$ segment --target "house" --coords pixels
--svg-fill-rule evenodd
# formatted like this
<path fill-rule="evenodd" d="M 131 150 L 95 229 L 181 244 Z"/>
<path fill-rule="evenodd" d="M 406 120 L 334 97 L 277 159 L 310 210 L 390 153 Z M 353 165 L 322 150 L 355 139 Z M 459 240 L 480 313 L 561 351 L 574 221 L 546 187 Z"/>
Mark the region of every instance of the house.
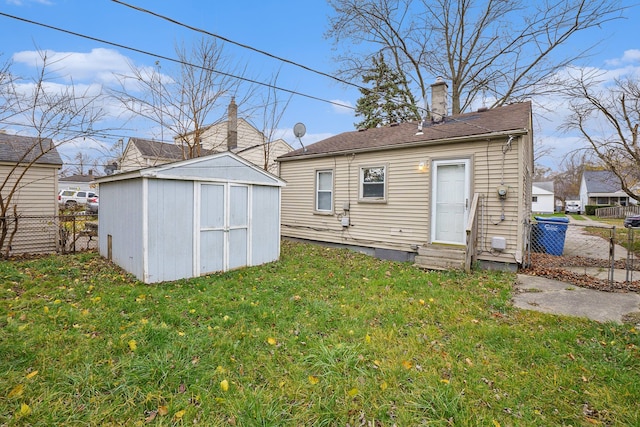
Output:
<path fill-rule="evenodd" d="M 237 117 L 237 106 L 233 98 L 228 109 L 228 120 L 207 126 L 202 131 L 200 138 L 200 155 L 204 156 L 225 151 L 229 151 L 272 173 L 277 174 L 277 165 L 275 161 L 277 157 L 293 150 L 293 148 L 283 140 L 268 141 L 265 135 L 244 119 Z M 137 138 L 130 138 L 123 156 L 121 171 L 128 171 L 189 158 L 188 142 L 191 146 L 194 136 L 192 132 L 182 136 L 175 136 L 174 144 Z"/>
<path fill-rule="evenodd" d="M 279 259 L 280 250 L 280 203 L 282 180 L 232 153 L 225 152 L 99 178 L 100 194 L 100 211 L 98 232 L 100 253 L 146 283 L 150 283 L 196 277 L 214 272 L 261 264 Z"/>
<path fill-rule="evenodd" d="M 53 221 L 58 211 L 57 201 L 58 181 L 58 172 L 63 163 L 52 139 L 13 135 L 0 132 L 0 182 L 2 186 L 0 193 L 5 210 L 1 213 L 0 225 L 9 233 L 0 242 L 1 249 L 4 254 L 8 248 L 10 254 L 55 252 L 57 245 L 57 230 L 47 225 Z M 16 214 L 19 219 L 16 233 L 10 242 L 10 233 L 14 230 Z"/>
<path fill-rule="evenodd" d="M 93 171 L 89 170 L 87 175 L 81 174 L 76 174 L 66 177 L 62 177 L 58 179 L 59 187 L 60 190 L 64 189 L 68 189 L 88 191 L 96 191 L 97 187 L 94 181 L 95 181 L 96 176 L 94 176 Z"/>
<path fill-rule="evenodd" d="M 553 181 L 548 181 L 544 182 L 533 182 L 532 187 L 532 213 L 539 213 L 543 214 L 554 213 L 555 206 L 554 185 Z"/>
<path fill-rule="evenodd" d="M 171 143 L 134 137 L 131 137 L 126 145 L 120 165 L 120 172 L 126 172 L 143 168 L 151 167 L 182 160 L 188 157 L 183 147 Z M 205 155 L 213 154 L 213 151 L 206 151 L 200 154 Z"/>
<path fill-rule="evenodd" d="M 613 172 L 605 170 L 585 170 L 582 175 L 580 190 L 580 201 L 583 208 L 589 205 L 594 206 L 627 206 L 636 203 L 635 199 L 630 198 L 621 188 L 620 180 Z"/>
<path fill-rule="evenodd" d="M 426 268 L 469 268 L 478 261 L 483 267 L 514 269 L 521 263 L 526 245 L 525 229 L 531 214 L 533 157 L 531 102 L 525 102 L 453 116 L 446 116 L 446 83 L 438 80 L 432 87 L 432 116 L 437 119 L 429 123 L 407 123 L 342 133 L 279 157 L 280 175 L 287 183 L 282 195 L 282 233 L 283 237 L 348 247 L 383 258 L 412 261 Z"/>

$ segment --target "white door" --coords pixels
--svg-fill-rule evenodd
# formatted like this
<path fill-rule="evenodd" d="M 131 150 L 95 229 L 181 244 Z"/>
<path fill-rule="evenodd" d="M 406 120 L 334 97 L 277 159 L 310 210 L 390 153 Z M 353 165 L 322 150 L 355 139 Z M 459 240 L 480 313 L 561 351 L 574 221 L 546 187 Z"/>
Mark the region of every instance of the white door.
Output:
<path fill-rule="evenodd" d="M 199 232 L 197 238 L 197 248 L 199 267 L 196 269 L 200 275 L 245 266 L 248 262 L 248 215 L 249 209 L 248 187 L 244 186 L 224 184 L 200 184 L 199 200 L 200 204 L 199 215 Z"/>
<path fill-rule="evenodd" d="M 438 243 L 461 244 L 466 244 L 466 235 L 465 231 L 469 206 L 469 186 L 470 176 L 468 159 L 459 159 L 461 160 L 434 161 L 433 165 L 432 202 L 432 225 L 431 230 L 432 242 Z"/>

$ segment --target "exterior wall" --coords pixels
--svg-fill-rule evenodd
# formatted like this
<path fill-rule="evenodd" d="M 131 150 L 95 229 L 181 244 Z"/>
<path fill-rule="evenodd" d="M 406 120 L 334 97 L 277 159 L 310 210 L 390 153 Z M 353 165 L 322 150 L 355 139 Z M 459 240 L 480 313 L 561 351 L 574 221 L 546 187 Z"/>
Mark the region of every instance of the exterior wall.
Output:
<path fill-rule="evenodd" d="M 146 167 L 145 161 L 140 152 L 135 145 L 136 144 L 129 143 L 123 155 L 120 166 L 120 170 L 123 172 L 140 169 L 141 168 Z"/>
<path fill-rule="evenodd" d="M 136 144 L 129 143 L 121 160 L 120 171 L 125 172 L 165 164 L 174 160 L 158 156 L 154 158 L 144 157 L 135 145 Z"/>
<path fill-rule="evenodd" d="M 554 194 L 542 190 L 539 192 L 533 192 L 531 195 L 537 197 L 537 202 L 532 202 L 532 206 L 531 211 L 534 213 L 553 213 L 555 205 L 554 200 Z"/>
<path fill-rule="evenodd" d="M 250 246 L 251 250 L 250 265 L 258 265 L 277 260 L 280 254 L 280 187 L 256 186 L 252 187 L 252 192 L 250 224 Z"/>
<path fill-rule="evenodd" d="M 7 210 L 8 215 L 12 215 L 16 205 L 18 215 L 23 217 L 18 223 L 18 229 L 12 241 L 10 254 L 33 253 L 51 253 L 56 251 L 58 236 L 54 227 L 51 227 L 51 223 L 58 210 L 57 201 L 58 167 L 53 165 L 32 165 L 19 183 Z M 25 169 L 20 167 L 11 174 L 11 170 L 14 165 L 0 164 L 0 182 L 6 182 L 5 187 L 2 191 L 3 199 L 7 197 L 16 184 L 16 179 Z M 4 246 L 0 250 L 4 251 L 8 242 L 4 242 Z M 43 216 L 41 219 L 24 217 Z"/>
<path fill-rule="evenodd" d="M 275 159 L 282 155 L 292 151 L 292 149 L 287 143 L 280 139 L 272 142 L 268 144 L 268 166 L 266 170 L 274 175 L 278 175 L 278 165 Z M 257 166 L 264 169 L 265 149 L 263 145 L 258 145 L 237 154 Z"/>
<path fill-rule="evenodd" d="M 205 130 L 202 136 L 202 147 L 210 150 L 214 150 L 218 152 L 227 150 L 227 122 L 225 121 L 211 126 Z M 236 151 L 255 146 L 263 143 L 265 139 L 262 133 L 243 119 L 238 119 L 237 140 L 237 147 Z"/>
<path fill-rule="evenodd" d="M 148 181 L 147 204 L 147 246 L 148 256 L 145 282 L 158 282 L 193 277 L 193 263 L 194 217 L 193 213 L 194 199 L 194 181 L 159 180 L 151 179 Z"/>
<path fill-rule="evenodd" d="M 104 257 L 108 257 L 108 236 L 111 236 L 113 261 L 127 271 L 142 280 L 144 275 L 143 260 L 144 247 L 143 238 L 143 178 L 125 181 L 105 182 L 100 184 L 100 209 L 98 233 L 99 237 L 99 253 Z"/>
<path fill-rule="evenodd" d="M 57 177 L 58 167 L 54 166 L 50 166 L 32 165 L 18 184 L 17 190 L 14 194 L 7 212 L 13 212 L 13 206 L 17 204 L 18 214 L 31 216 L 34 215 L 53 215 L 57 214 L 57 195 L 58 179 Z M 7 181 L 2 193 L 5 199 L 16 183 L 16 179 L 25 169 L 20 167 L 7 178 L 13 165 L 0 164 L 0 183 Z"/>
<path fill-rule="evenodd" d="M 522 255 L 523 217 L 525 212 L 530 213 L 531 201 L 530 178 L 527 191 L 522 169 L 525 163 L 532 167 L 532 157 L 523 148 L 529 144 L 530 136 L 514 138 L 510 149 L 505 149 L 506 137 L 489 141 L 444 144 L 289 161 L 282 161 L 280 167 L 281 176 L 288 184 L 282 191 L 282 236 L 348 245 L 415 252 L 417 246 L 430 243 L 432 168 L 432 161 L 451 159 L 471 159 L 471 198 L 475 192 L 485 196 L 477 214 L 480 227 L 477 245 L 479 257 L 486 260 L 512 263 Z M 359 174 L 360 166 L 387 165 L 387 203 L 364 202 L 359 200 Z M 334 211 L 328 215 L 315 212 L 315 178 L 317 170 L 334 170 Z M 491 250 L 491 240 L 493 236 L 505 237 L 507 248 L 502 254 Z M 507 199 L 501 202 L 495 187 L 502 184 L 509 187 Z M 351 226 L 342 228 L 340 219 L 348 214 Z M 425 162 L 428 166 L 423 172 L 418 169 L 419 162 Z M 349 212 L 343 210 L 346 201 L 349 205 Z"/>

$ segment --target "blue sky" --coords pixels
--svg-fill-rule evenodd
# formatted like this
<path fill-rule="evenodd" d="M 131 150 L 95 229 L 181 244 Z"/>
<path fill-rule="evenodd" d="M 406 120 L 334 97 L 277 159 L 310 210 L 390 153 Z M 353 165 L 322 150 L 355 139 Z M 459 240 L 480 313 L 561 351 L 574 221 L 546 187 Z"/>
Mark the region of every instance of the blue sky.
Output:
<path fill-rule="evenodd" d="M 336 69 L 331 42 L 324 37 L 331 9 L 324 0 L 275 0 L 213 1 L 125 0 L 130 3 L 233 40 L 330 74 Z M 0 12 L 161 55 L 175 58 L 175 46 L 178 42 L 188 46 L 201 38 L 200 34 L 107 0 L 0 0 Z M 74 84 L 113 84 L 113 72 L 126 72 L 129 61 L 138 66 L 154 66 L 156 58 L 0 16 L 0 60 L 13 59 L 17 70 L 26 75 L 33 72 L 31 59 L 35 48 L 64 54 L 64 76 L 73 76 Z M 278 86 L 327 100 L 353 106 L 360 94 L 357 89 L 247 50 L 228 45 L 224 48 L 235 60 L 247 65 L 247 75 L 256 80 L 267 81 L 279 71 Z M 627 19 L 588 33 L 573 43 L 581 44 L 601 40 L 598 53 L 580 66 L 588 66 L 605 70 L 612 76 L 637 71 L 640 67 L 640 33 L 636 28 L 640 17 L 640 5 L 628 9 Z M 295 123 L 302 122 L 306 125 L 305 145 L 338 133 L 353 130 L 356 119 L 352 110 L 295 95 L 279 125 L 279 135 L 295 146 L 300 146 L 291 131 Z M 553 157 L 545 160 L 548 165 L 556 166 L 563 153 L 580 143 L 575 137 L 561 133 L 557 128 L 564 112 L 562 103 L 554 98 L 533 100 L 551 108 L 555 114 L 539 116 L 536 120 L 536 136 L 545 144 L 556 147 Z M 125 130 L 124 136 L 149 137 L 147 128 Z M 91 149 L 82 145 L 66 149 L 62 153 L 69 158 L 72 149 Z M 161 63 L 162 69 L 170 65 Z"/>

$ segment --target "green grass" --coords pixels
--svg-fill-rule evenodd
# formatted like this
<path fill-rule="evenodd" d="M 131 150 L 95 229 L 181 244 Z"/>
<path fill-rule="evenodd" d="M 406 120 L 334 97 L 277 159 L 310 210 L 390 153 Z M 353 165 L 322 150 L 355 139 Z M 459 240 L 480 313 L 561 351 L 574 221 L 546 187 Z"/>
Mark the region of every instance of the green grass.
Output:
<path fill-rule="evenodd" d="M 494 272 L 458 273 L 423 272 L 405 263 L 385 262 L 345 250 L 284 242 L 280 262 L 189 280 L 151 285 L 140 284 L 96 255 L 53 256 L 30 260 L 0 261 L 0 426 L 38 425 L 199 425 L 216 426 L 453 425 L 640 425 L 640 356 L 638 331 L 631 325 L 606 324 L 514 309 L 510 302 L 514 275 Z"/>

